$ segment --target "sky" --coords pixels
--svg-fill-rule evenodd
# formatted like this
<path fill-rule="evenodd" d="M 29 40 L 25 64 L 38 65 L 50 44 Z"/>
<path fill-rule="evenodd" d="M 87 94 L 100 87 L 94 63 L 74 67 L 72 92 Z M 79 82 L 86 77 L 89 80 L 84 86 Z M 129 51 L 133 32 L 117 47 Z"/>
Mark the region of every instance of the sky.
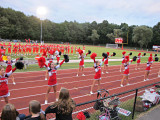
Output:
<path fill-rule="evenodd" d="M 104 20 L 106 20 L 110 23 L 119 24 L 123 23 L 127 23 L 129 25 L 147 25 L 152 27 L 157 24 L 160 20 L 160 0 L 0 0 L 0 6 L 6 8 L 10 7 L 11 8 L 17 11 L 20 11 L 27 15 L 33 15 L 39 17 L 36 12 L 36 11 L 39 6 L 43 6 L 47 9 L 47 13 L 44 18 L 48 19 L 54 22 L 59 23 L 66 21 L 64 20 L 71 21 L 76 21 L 80 23 L 97 21 L 95 22 L 100 23 Z"/>

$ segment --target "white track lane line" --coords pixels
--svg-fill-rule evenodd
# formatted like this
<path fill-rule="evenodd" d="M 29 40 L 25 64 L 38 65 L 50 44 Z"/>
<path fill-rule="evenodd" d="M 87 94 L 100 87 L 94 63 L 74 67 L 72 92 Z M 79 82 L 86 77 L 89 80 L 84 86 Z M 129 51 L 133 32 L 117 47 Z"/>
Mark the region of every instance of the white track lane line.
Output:
<path fill-rule="evenodd" d="M 46 80 L 33 80 L 35 81 L 31 80 L 33 81 L 29 80 L 31 81 L 20 82 L 16 82 L 16 84 L 30 83 L 39 82 L 44 82 Z M 60 77 L 62 78 L 57 78 L 58 80 L 61 79 L 70 78 L 72 77 Z M 88 76 L 95 75 L 95 73 L 93 74 L 88 74 L 84 77 Z M 121 73 L 118 71 L 114 72 L 116 71 L 110 72 L 111 73 L 118 73 L 116 72 Z M 73 79 L 73 77 L 77 78 L 79 77 L 73 76 L 72 76 Z M 159 68 L 159 66 L 157 67 L 156 65 L 156 68 Z M 14 84 L 12 83 L 7 83 L 10 84 Z M 129 70 L 133 70 L 135 69 L 131 69 Z M 153 71 L 153 70 L 154 69 L 150 70 Z M 144 69 L 143 73 L 145 71 Z M 22 77 L 25 78 L 26 78 L 26 77 Z M 122 72 L 121 74 L 123 74 Z M 106 73 L 105 75 L 107 75 Z M 155 67 L 154 68 L 155 70 Z M 36 77 L 37 77 L 37 76 L 36 75 Z M 45 77 L 45 76 L 44 75 L 44 77 Z M 28 78 L 29 77 L 27 77 L 27 78 Z"/>
<path fill-rule="evenodd" d="M 83 82 L 91 80 L 91 81 L 95 79 L 86 79 L 84 80 L 80 80 L 71 82 L 67 82 L 57 83 L 61 85 L 66 84 L 70 84 L 74 83 Z M 42 85 L 40 86 L 28 87 L 15 89 L 10 89 L 10 91 L 20 90 L 25 89 L 39 88 L 40 87 L 49 86 L 47 85 Z M 102 77 L 104 79 L 105 78 L 107 78 L 108 81 L 108 77 L 109 78 L 120 76 L 123 76 L 121 75 L 116 75 L 112 76 Z M 141 73 L 142 72 L 143 73 L 145 71 L 143 71 L 139 72 L 132 73 L 129 75 L 134 74 Z M 158 69 L 154 69 L 151 71 L 153 71 Z M 45 83 L 45 80 L 41 80 L 44 81 Z M 33 81 L 32 81 L 30 82 L 35 82 Z M 25 82 L 24 82 L 22 83 L 27 83 Z M 40 79 L 39 81 L 41 81 Z M 103 80 L 103 81 L 104 81 L 105 80 Z M 18 83 L 18 82 L 17 81 L 17 83 Z"/>

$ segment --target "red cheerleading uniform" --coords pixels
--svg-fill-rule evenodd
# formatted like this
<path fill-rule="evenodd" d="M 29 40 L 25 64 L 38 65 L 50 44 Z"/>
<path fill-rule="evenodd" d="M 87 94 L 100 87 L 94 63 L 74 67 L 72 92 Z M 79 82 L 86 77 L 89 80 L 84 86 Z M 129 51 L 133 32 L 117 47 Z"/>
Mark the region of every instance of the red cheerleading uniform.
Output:
<path fill-rule="evenodd" d="M 4 72 L 9 73 L 12 69 L 12 63 L 17 60 L 12 60 L 10 61 L 3 61 L 7 64 L 6 71 Z"/>
<path fill-rule="evenodd" d="M 125 55 L 123 55 L 122 60 L 122 64 L 126 63 L 125 62 Z"/>
<path fill-rule="evenodd" d="M 123 74 L 127 76 L 129 75 L 129 65 L 130 65 L 132 61 L 130 62 L 128 63 L 130 64 L 126 64 L 124 65 L 125 69 L 124 73 Z"/>
<path fill-rule="evenodd" d="M 109 58 L 108 56 L 105 60 L 104 58 L 104 65 L 108 65 L 108 58 Z"/>
<path fill-rule="evenodd" d="M 74 49 L 72 45 L 71 50 L 71 54 L 73 54 L 73 49 Z"/>
<path fill-rule="evenodd" d="M 147 63 L 146 71 L 150 71 L 151 63 Z"/>
<path fill-rule="evenodd" d="M 141 57 L 143 56 L 138 56 L 137 59 L 137 63 L 140 63 L 141 61 Z"/>
<path fill-rule="evenodd" d="M 17 69 L 16 68 L 12 69 L 9 73 L 5 73 L 2 77 L 0 74 L 0 98 L 4 97 L 8 97 L 10 95 L 8 87 L 8 77 Z"/>
<path fill-rule="evenodd" d="M 87 53 L 86 55 L 82 57 L 82 56 L 79 57 L 80 61 L 79 66 L 84 66 L 84 58 L 89 54 Z"/>
<path fill-rule="evenodd" d="M 95 71 L 96 73 L 94 77 L 95 80 L 101 80 L 101 67 L 102 63 L 98 66 L 97 67 L 96 63 L 94 63 Z"/>
<path fill-rule="evenodd" d="M 51 86 L 56 86 L 57 84 L 56 70 L 62 65 L 65 60 L 63 60 L 60 64 L 56 66 L 52 69 L 49 67 L 47 67 L 49 75 L 48 85 Z"/>
<path fill-rule="evenodd" d="M 11 46 L 12 46 L 10 42 L 9 43 L 7 46 L 8 46 L 8 53 L 11 53 Z"/>

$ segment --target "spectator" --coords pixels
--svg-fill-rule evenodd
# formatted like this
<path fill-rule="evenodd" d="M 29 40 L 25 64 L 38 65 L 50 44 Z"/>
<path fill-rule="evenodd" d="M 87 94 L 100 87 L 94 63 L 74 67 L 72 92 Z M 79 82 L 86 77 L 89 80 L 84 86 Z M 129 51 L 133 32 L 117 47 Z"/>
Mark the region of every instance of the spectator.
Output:
<path fill-rule="evenodd" d="M 45 114 L 41 113 L 41 106 L 39 101 L 33 100 L 31 102 L 30 100 L 29 107 L 29 111 L 31 115 L 27 116 L 25 120 L 46 120 L 44 115 Z"/>
<path fill-rule="evenodd" d="M 16 110 L 16 109 L 13 104 L 7 103 L 9 104 L 7 104 L 3 107 L 1 116 L 1 120 L 24 120 L 25 116 L 24 114 L 19 114 Z"/>
<path fill-rule="evenodd" d="M 61 88 L 59 95 L 59 97 L 58 101 L 47 107 L 46 111 L 45 109 L 45 114 L 52 113 L 56 113 L 56 120 L 72 120 L 72 113 L 76 106 L 75 102 L 71 99 L 69 93 L 68 89 L 64 88 Z"/>

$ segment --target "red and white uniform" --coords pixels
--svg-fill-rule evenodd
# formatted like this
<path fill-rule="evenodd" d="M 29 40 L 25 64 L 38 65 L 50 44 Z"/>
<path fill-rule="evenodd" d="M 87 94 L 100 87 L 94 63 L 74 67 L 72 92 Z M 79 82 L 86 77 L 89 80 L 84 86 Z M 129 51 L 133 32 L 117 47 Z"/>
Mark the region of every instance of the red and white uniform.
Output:
<path fill-rule="evenodd" d="M 87 53 L 86 55 L 82 57 L 82 56 L 79 57 L 80 61 L 79 66 L 84 66 L 84 58 L 89 54 Z"/>
<path fill-rule="evenodd" d="M 140 63 L 141 61 L 141 57 L 143 56 L 138 56 L 137 59 L 137 63 Z"/>
<path fill-rule="evenodd" d="M 11 53 L 11 46 L 12 46 L 10 42 L 9 43 L 7 46 L 8 46 L 8 53 Z"/>
<path fill-rule="evenodd" d="M 126 63 L 125 62 L 125 55 L 123 55 L 122 60 L 122 64 Z"/>
<path fill-rule="evenodd" d="M 60 58 L 59 52 L 58 51 L 54 52 L 56 53 L 57 62 L 59 62 Z"/>
<path fill-rule="evenodd" d="M 95 80 L 101 80 L 101 71 L 102 61 L 98 67 L 96 64 L 97 63 L 94 63 L 95 71 L 96 73 L 94 77 Z"/>
<path fill-rule="evenodd" d="M 13 60 L 9 61 L 3 61 L 7 64 L 6 71 L 4 72 L 9 73 L 12 69 L 12 63 L 16 61 L 17 60 Z"/>
<path fill-rule="evenodd" d="M 47 67 L 49 75 L 48 85 L 51 86 L 56 86 L 57 85 L 57 81 L 56 72 L 59 67 L 63 64 L 64 60 L 58 65 L 54 67 L 56 68 L 51 69 L 50 67 Z"/>
<path fill-rule="evenodd" d="M 71 54 L 73 54 L 73 49 L 74 49 L 72 45 L 71 47 Z"/>
<path fill-rule="evenodd" d="M 130 65 L 132 61 L 130 62 L 129 63 L 124 65 L 125 70 L 123 74 L 127 76 L 129 75 L 129 65 Z"/>
<path fill-rule="evenodd" d="M 83 53 L 85 53 L 85 46 L 83 46 Z"/>
<path fill-rule="evenodd" d="M 148 62 L 147 64 L 146 71 L 150 71 L 151 63 Z"/>
<path fill-rule="evenodd" d="M 8 73 L 5 73 L 2 77 L 0 74 L 0 98 L 4 97 L 8 97 L 10 95 L 8 87 L 8 77 L 17 69 L 15 68 Z"/>

